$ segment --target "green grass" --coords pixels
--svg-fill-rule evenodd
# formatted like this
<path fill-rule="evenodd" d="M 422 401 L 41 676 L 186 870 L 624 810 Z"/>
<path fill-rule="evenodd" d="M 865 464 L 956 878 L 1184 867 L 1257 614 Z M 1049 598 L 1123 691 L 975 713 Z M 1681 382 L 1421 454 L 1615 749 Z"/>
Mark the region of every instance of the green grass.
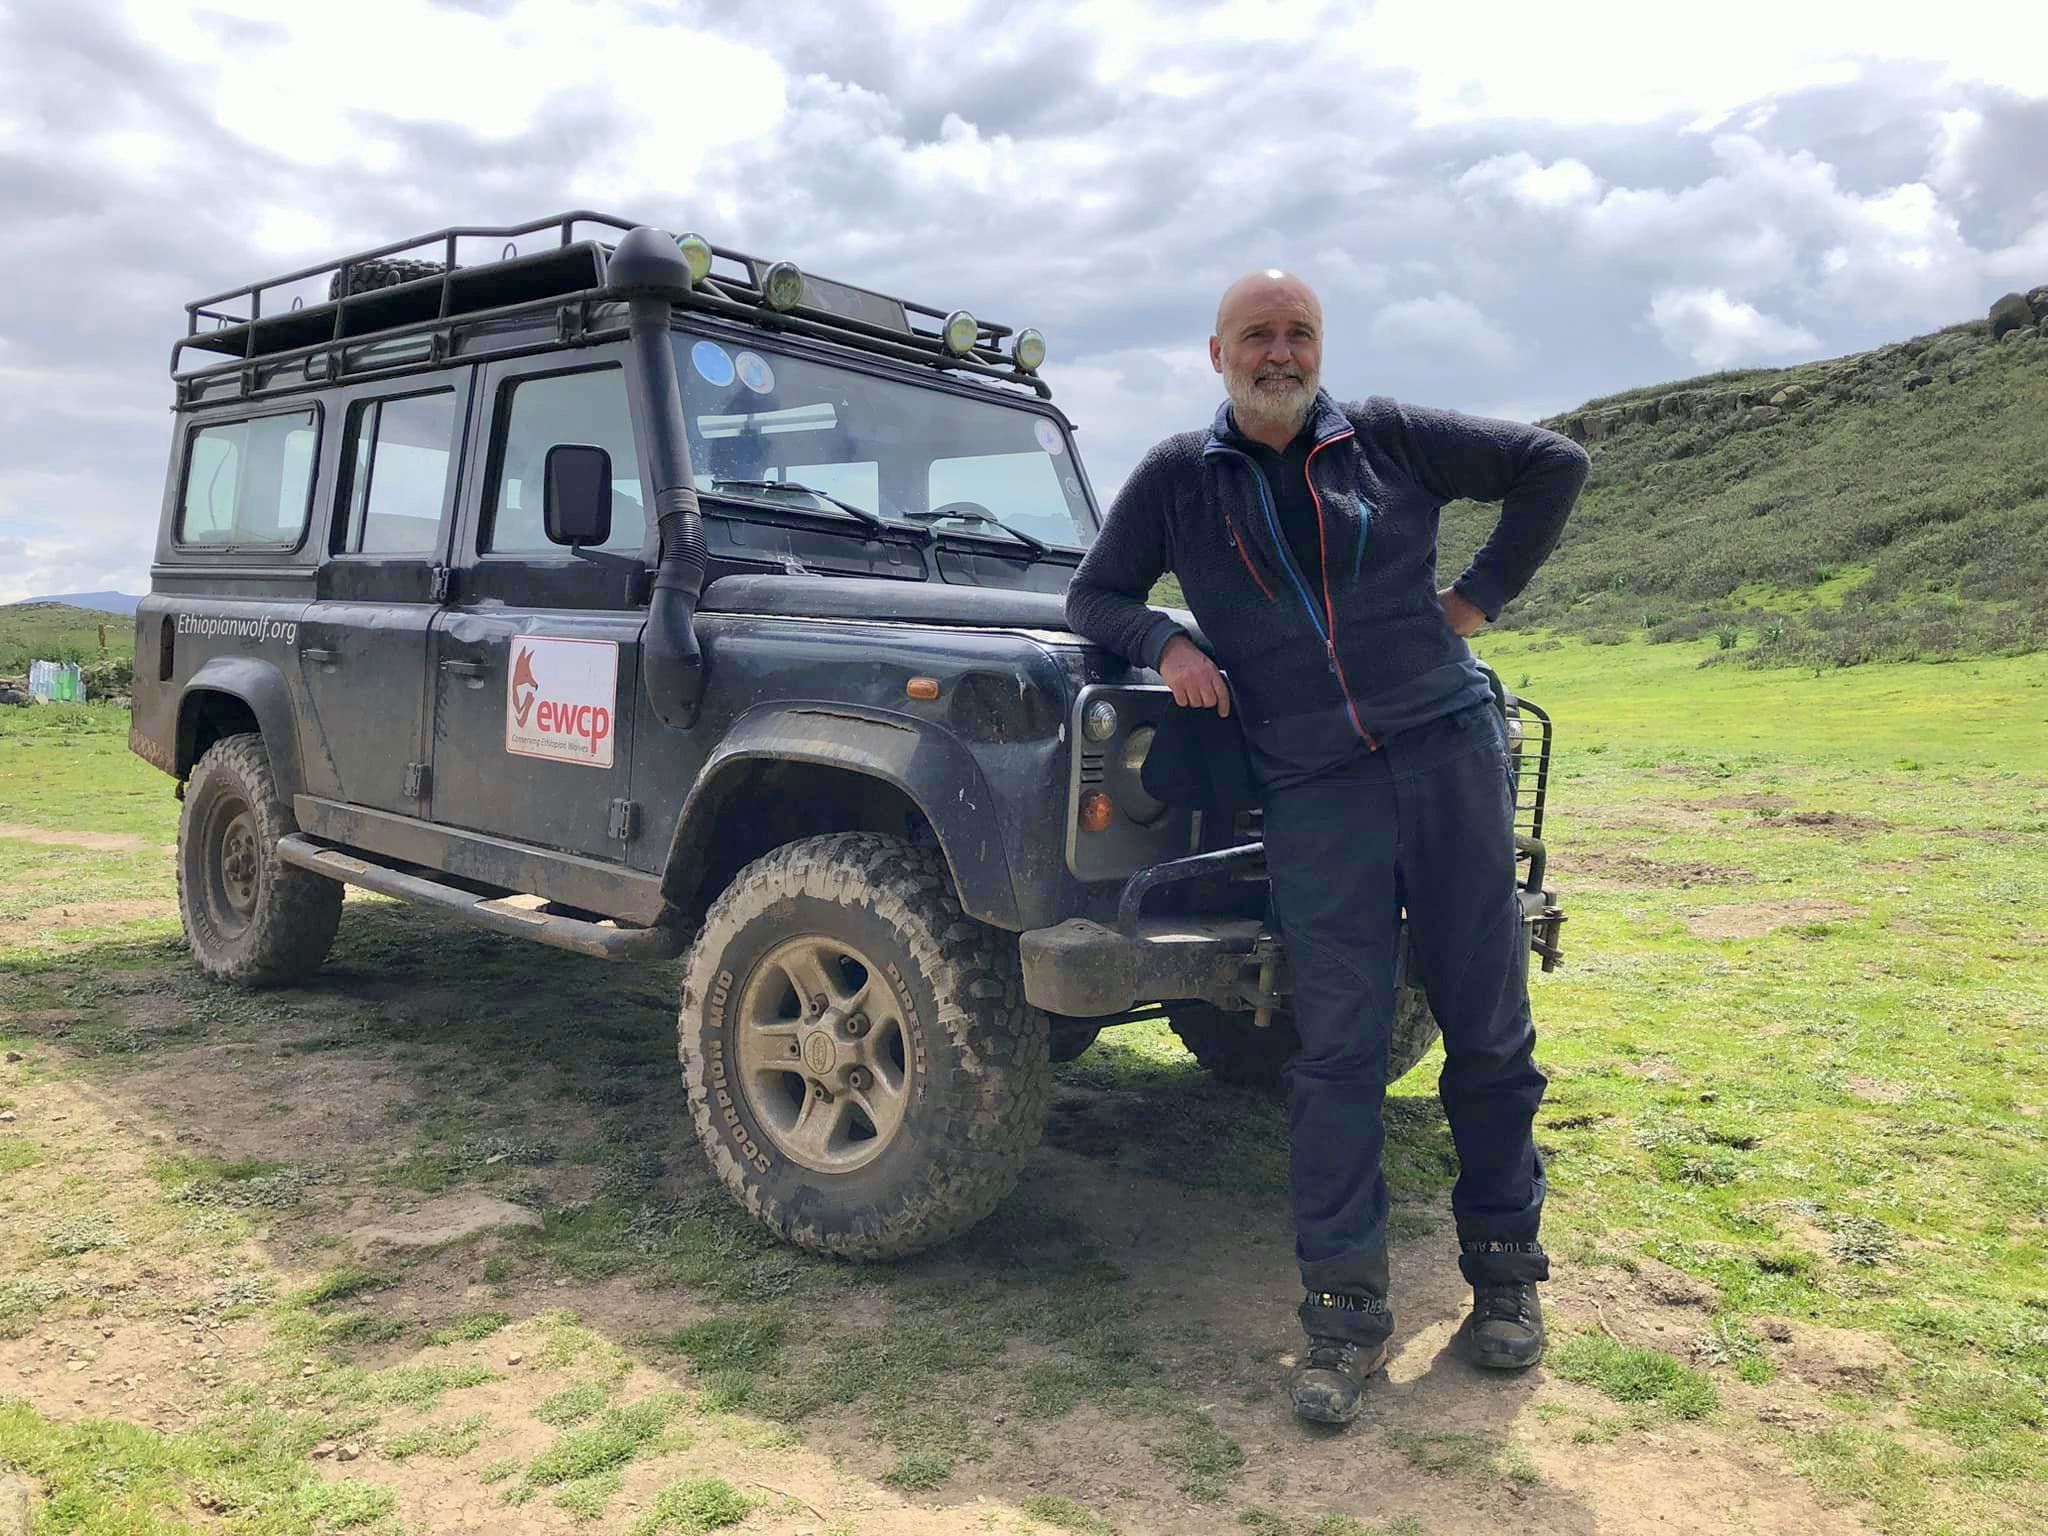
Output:
<path fill-rule="evenodd" d="M 1558 719 L 1550 881 L 1571 911 L 1565 971 L 1535 982 L 1540 1057 L 1552 1080 L 1537 1132 L 1551 1171 L 1545 1233 L 1559 1267 L 1625 1290 L 1645 1260 L 1673 1265 L 1713 1294 L 1665 1357 L 1584 1362 L 1595 1389 L 1656 1390 L 1605 1413 L 1516 1426 L 1629 1453 L 1703 1381 L 1724 1404 L 1700 1433 L 1767 1438 L 1821 1490 L 1898 1536 L 2037 1529 L 2048 1517 L 2044 1272 L 2048 1189 L 2038 1150 L 2048 1083 L 2048 657 L 1800 672 L 1709 666 L 1714 639 L 1600 646 L 1519 631 L 1485 636 L 1481 651 Z M 1231 1524 L 1246 1496 L 1232 1406 L 1271 1396 L 1277 1373 L 1246 1331 L 1193 1323 L 1145 1299 L 1156 1274 L 1096 1238 L 1068 1183 L 1031 1181 L 976 1230 L 934 1254 L 886 1268 L 817 1260 L 768 1239 L 674 1140 L 673 978 L 508 943 L 374 900 L 351 899 L 334 959 L 313 988 L 270 994 L 228 993 L 199 983 L 175 942 L 121 932 L 65 949 L 0 948 L 0 1033 L 32 1058 L 8 1072 L 65 1071 L 98 1085 L 205 1050 L 213 1060 L 371 1063 L 397 1093 L 381 1132 L 319 1169 L 297 1162 L 169 1157 L 128 1192 L 75 1178 L 53 1140 L 13 1180 L 64 1193 L 53 1203 L 0 1209 L 0 1333 L 99 1307 L 94 1267 L 148 1262 L 166 1231 L 208 1263 L 270 1224 L 301 1278 L 347 1253 L 340 1201 L 371 1193 L 379 1171 L 418 1157 L 454 1186 L 521 1190 L 545 1223 L 487 1252 L 337 1269 L 261 1314 L 289 1358 L 283 1401 L 384 1444 L 434 1402 L 460 1424 L 463 1355 L 406 1351 L 490 1318 L 419 1321 L 415 1278 L 544 1294 L 553 1281 L 626 1277 L 639 1294 L 687 1298 L 692 1327 L 643 1335 L 558 1314 L 522 1322 L 501 1346 L 524 1351 L 535 1403 L 555 1392 L 590 1409 L 556 1425 L 566 1437 L 596 1430 L 619 1383 L 632 1351 L 682 1376 L 722 1448 L 858 1435 L 868 1477 L 919 1459 L 1006 1469 L 1014 1442 L 1086 1405 Z M 1049 1139 L 1067 1166 L 1164 1179 L 1212 1210 L 1284 1208 L 1285 1118 L 1276 1101 L 1212 1084 L 1155 1022 L 1112 1031 L 1059 1079 L 1091 1118 L 1057 1117 Z M 100 763 L 77 789 L 0 818 L 130 833 L 155 817 L 146 855 L 0 841 L 53 890 L 101 880 L 167 899 L 168 782 L 122 753 L 110 710 L 21 734 L 0 714 L 0 798 L 41 795 L 75 762 Z M 1397 1242 L 1447 1242 L 1445 1204 L 1455 1162 L 1427 1063 L 1391 1091 L 1387 1151 Z M 1515 1476 L 1491 1444 L 1445 1443 L 1440 1426 L 1387 1420 L 1390 1476 Z M 1785 1317 L 1817 1337 L 1865 1335 L 1887 1362 L 1872 1378 L 1814 1384 L 1765 1324 Z M 606 1481 L 620 1440 L 589 1438 L 525 1491 L 624 1523 Z M 1707 919 L 1798 900 L 1831 903 L 1745 937 L 1710 937 Z M 89 1215 L 133 1246 L 54 1255 L 42 1236 Z M 1751 1404 L 1785 1400 L 1821 1416 L 1797 1433 L 1750 1417 Z M 263 1296 L 211 1280 L 181 1311 Z M 1566 1368 L 1592 1318 L 1554 1318 Z M 627 1439 L 643 1470 L 673 1432 Z M 1311 1514 L 1261 1493 L 1260 1503 L 1306 1531 Z M 41 1422 L 15 1432 L 54 1450 L 60 1430 Z M 36 1081 L 24 1074 L 4 1089 L 27 1110 Z M 270 1159 L 324 1155 L 276 1144 Z"/>
<path fill-rule="evenodd" d="M 653 1507 L 631 1527 L 631 1536 L 696 1536 L 742 1522 L 762 1501 L 743 1494 L 719 1477 L 697 1477 L 669 1484 L 658 1492 Z"/>
<path fill-rule="evenodd" d="M 93 1536 L 180 1536 L 193 1528 L 173 1510 L 195 1502 L 210 1511 L 223 1527 L 293 1536 L 382 1528 L 395 1506 L 393 1494 L 368 1482 L 324 1476 L 306 1455 L 319 1431 L 311 1420 L 249 1405 L 211 1415 L 187 1433 L 169 1435 L 106 1418 L 46 1421 L 21 1401 L 0 1397 L 0 1467 L 15 1468 L 62 1495 L 40 1512 L 38 1530 Z"/>
<path fill-rule="evenodd" d="M 1718 1394 L 1712 1382 L 1703 1374 L 1657 1351 L 1624 1345 L 1600 1334 L 1579 1334 L 1553 1346 L 1548 1357 L 1550 1369 L 1566 1380 L 1593 1385 L 1620 1403 L 1654 1403 L 1677 1419 L 1705 1418 L 1718 1407 Z"/>
<path fill-rule="evenodd" d="M 1792 381 L 1816 387 L 1814 399 L 1782 419 L 1756 428 L 1733 416 L 1632 425 L 1595 445 L 1592 475 L 1557 550 L 1505 620 L 1513 627 L 1614 638 L 1630 633 L 1665 640 L 1702 636 L 1729 622 L 1741 631 L 1732 657 L 1768 664 L 1825 665 L 2017 652 L 2048 646 L 2039 594 L 2048 583 L 2048 433 L 2048 346 L 1990 346 L 1979 322 L 1914 343 L 1973 357 L 1974 373 L 1950 383 L 1942 360 L 1933 386 L 1907 394 L 1898 384 L 1917 364 L 1904 356 L 1840 378 L 1840 396 L 1818 385 L 1824 366 L 1812 364 L 1717 381 L 1693 379 L 1633 393 L 1640 396 L 1727 386 L 1769 393 Z M 1440 568 L 1454 574 L 1491 527 L 1495 509 L 1460 503 L 1446 509 Z"/>
<path fill-rule="evenodd" d="M 603 1409 L 610 1398 L 604 1385 L 594 1382 L 581 1382 L 554 1394 L 543 1400 L 535 1410 L 535 1417 L 544 1423 L 559 1427 L 567 1427 L 587 1420 Z"/>
<path fill-rule="evenodd" d="M 954 1461 L 949 1455 L 931 1451 L 913 1451 L 902 1454 L 883 1477 L 883 1481 L 907 1491 L 924 1491 L 941 1487 L 954 1473 Z"/>
<path fill-rule="evenodd" d="M 1034 1520 L 1057 1529 L 1076 1533 L 1080 1536 L 1116 1536 L 1116 1528 L 1084 1505 L 1066 1496 L 1053 1494 L 1027 1497 L 1019 1503 L 1020 1512 Z"/>
<path fill-rule="evenodd" d="M 0 676 L 18 676 L 25 673 L 31 660 L 41 660 L 90 664 L 103 659 L 131 659 L 134 653 L 134 617 L 78 608 L 62 603 L 0 604 Z"/>

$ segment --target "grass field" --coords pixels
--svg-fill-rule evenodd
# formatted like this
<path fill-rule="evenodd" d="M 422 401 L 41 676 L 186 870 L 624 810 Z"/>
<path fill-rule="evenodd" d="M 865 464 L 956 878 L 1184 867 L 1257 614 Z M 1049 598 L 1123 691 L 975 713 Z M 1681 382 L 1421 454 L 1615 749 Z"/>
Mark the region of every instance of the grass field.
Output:
<path fill-rule="evenodd" d="M 33 660 L 92 663 L 133 658 L 134 620 L 129 616 L 81 609 L 58 603 L 0 604 L 0 676 L 20 676 Z"/>
<path fill-rule="evenodd" d="M 1486 1529 L 2022 1533 L 2048 1522 L 2048 657 L 1768 673 L 1710 665 L 1713 641 L 1595 646 L 1516 633 L 1489 637 L 1485 654 L 1559 721 L 1551 864 L 1569 911 L 1566 970 L 1536 983 L 1550 1203 L 1552 1360 L 1525 1378 L 1481 1379 L 1444 1348 L 1461 1309 L 1446 1202 L 1454 1164 L 1427 1062 L 1389 1104 L 1398 1350 L 1368 1419 L 1337 1438 L 1296 1427 L 1277 1385 L 1294 1336 L 1280 1106 L 1208 1081 L 1159 1025 L 1115 1031 L 1063 1073 L 1050 1131 L 1016 1196 L 967 1239 L 893 1268 L 823 1262 L 767 1242 L 708 1179 L 682 1116 L 673 1058 L 673 978 L 512 944 L 352 897 L 334 960 L 311 988 L 247 996 L 203 985 L 181 950 L 167 849 L 176 825 L 168 783 L 125 753 L 123 717 L 86 706 L 0 713 L 0 1461 L 38 1489 L 38 1532 L 333 1531 L 1159 1532 L 1241 1530 L 1296 1536 Z M 511 1200 L 539 1224 L 398 1249 L 365 1234 L 413 1208 L 467 1194 Z"/>

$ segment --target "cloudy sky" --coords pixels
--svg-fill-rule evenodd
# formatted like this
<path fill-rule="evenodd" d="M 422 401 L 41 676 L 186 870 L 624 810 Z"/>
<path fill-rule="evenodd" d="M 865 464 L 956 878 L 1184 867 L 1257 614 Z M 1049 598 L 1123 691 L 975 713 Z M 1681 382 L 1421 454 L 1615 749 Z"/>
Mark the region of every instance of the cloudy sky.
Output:
<path fill-rule="evenodd" d="M 338 6 L 254 0 L 0 0 L 0 599 L 97 587 L 144 591 L 171 428 L 166 363 L 187 299 L 269 273 L 453 222 L 513 221 L 573 206 L 601 207 L 1049 334 L 1051 379 L 1105 497 L 1149 441 L 1207 418 L 1219 394 L 1204 348 L 1216 293 L 1248 266 L 1289 265 L 1320 287 L 1329 316 L 1325 379 L 1341 397 L 1375 393 L 1528 418 L 1619 388 L 1730 366 L 1838 354 L 1980 314 L 1997 293 L 2048 281 L 2048 50 L 2009 0 L 1836 4 L 1735 0 L 1679 11 L 1629 0 L 1486 5 L 1448 0 L 1186 4 L 1137 0 L 655 4 L 613 0 L 353 0 Z"/>

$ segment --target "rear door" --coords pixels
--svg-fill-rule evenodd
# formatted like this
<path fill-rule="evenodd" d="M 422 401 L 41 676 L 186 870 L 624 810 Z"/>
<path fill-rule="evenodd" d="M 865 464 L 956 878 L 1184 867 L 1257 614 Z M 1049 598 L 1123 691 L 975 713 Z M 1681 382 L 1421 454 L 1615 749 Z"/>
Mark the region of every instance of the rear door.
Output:
<path fill-rule="evenodd" d="M 438 823 L 574 853 L 623 860 L 630 831 L 629 768 L 645 614 L 643 544 L 647 526 L 621 365 L 622 345 L 591 350 L 566 369 L 560 356 L 488 365 L 481 380 L 490 452 L 473 456 L 455 556 L 454 600 L 441 614 L 433 633 L 432 817 Z M 547 541 L 543 528 L 541 478 L 547 450 L 558 443 L 592 444 L 611 453 L 613 476 L 613 534 L 593 561 Z"/>
<path fill-rule="evenodd" d="M 299 655 L 309 696 L 344 799 L 352 804 L 414 815 L 424 814 L 427 793 L 425 737 L 429 632 L 447 580 L 448 548 L 475 370 L 358 388 L 338 397 L 344 407 L 327 549 L 318 571 L 315 601 L 300 620 Z"/>

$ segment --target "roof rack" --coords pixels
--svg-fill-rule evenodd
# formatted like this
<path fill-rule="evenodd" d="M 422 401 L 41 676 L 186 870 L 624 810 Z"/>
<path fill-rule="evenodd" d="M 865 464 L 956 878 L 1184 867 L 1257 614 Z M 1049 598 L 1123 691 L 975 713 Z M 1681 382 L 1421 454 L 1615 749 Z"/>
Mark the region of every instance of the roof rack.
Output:
<path fill-rule="evenodd" d="M 585 209 L 514 225 L 449 227 L 213 294 L 187 304 L 187 333 L 173 347 L 170 369 L 183 395 L 200 381 L 243 371 L 245 393 L 260 391 L 258 376 L 303 361 L 305 378 L 320 381 L 392 366 L 400 359 L 372 344 L 425 335 L 432 338 L 424 357 L 408 348 L 403 362 L 440 361 L 454 353 L 453 329 L 560 310 L 565 339 L 587 329 L 587 313 L 570 320 L 568 308 L 617 300 L 607 287 L 607 268 L 618 238 L 639 225 L 634 221 Z M 712 267 L 677 305 L 841 345 L 874 355 L 1028 387 L 1049 400 L 1050 387 L 1018 362 L 1011 328 L 978 321 L 975 343 L 964 356 L 948 349 L 944 335 L 947 312 L 854 286 L 804 275 L 801 301 L 785 310 L 770 306 L 764 289 L 771 263 L 734 249 L 711 245 Z M 358 270 L 373 263 L 421 261 L 423 276 L 356 291 Z M 497 260 L 459 265 L 464 241 L 504 242 Z M 188 350 L 224 356 L 228 361 L 180 370 Z M 324 300 L 281 291 L 326 280 Z M 517 241 L 532 235 L 553 235 L 541 248 L 520 255 Z"/>

